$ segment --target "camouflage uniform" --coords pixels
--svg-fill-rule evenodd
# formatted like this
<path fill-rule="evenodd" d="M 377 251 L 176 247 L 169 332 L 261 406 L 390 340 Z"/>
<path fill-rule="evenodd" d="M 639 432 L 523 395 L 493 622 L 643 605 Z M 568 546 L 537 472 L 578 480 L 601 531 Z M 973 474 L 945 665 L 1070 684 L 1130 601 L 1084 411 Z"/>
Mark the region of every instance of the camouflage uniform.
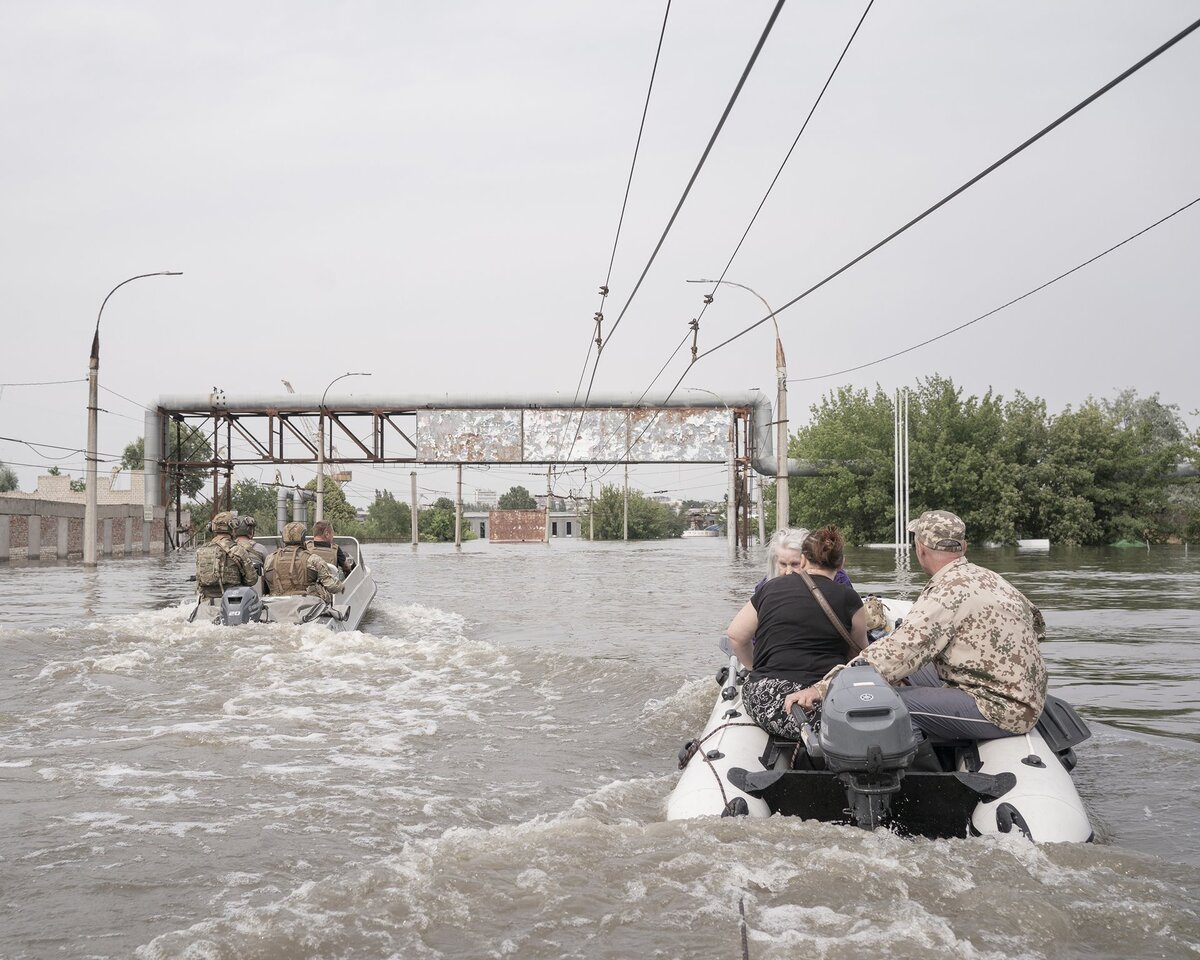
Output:
<path fill-rule="evenodd" d="M 934 573 L 901 625 L 894 632 L 870 645 L 860 658 L 874 666 L 887 681 L 896 683 L 932 662 L 943 685 L 969 693 L 983 718 L 1007 733 L 1022 734 L 1034 727 L 1042 711 L 1047 691 L 1047 672 L 1037 643 L 1045 626 L 1038 609 L 1002 577 L 959 556 Z M 946 537 L 947 527 L 934 521 L 915 533 L 929 549 L 958 552 L 966 548 L 958 518 L 950 515 L 959 527 Z M 838 666 L 815 686 L 822 699 Z M 958 539 L 957 549 L 946 545 Z"/>
<path fill-rule="evenodd" d="M 236 522 L 236 543 L 245 551 L 257 568 L 261 576 L 268 553 L 266 547 L 253 539 L 256 528 L 256 519 L 252 516 L 240 516 Z"/>
<path fill-rule="evenodd" d="M 233 516 L 228 511 L 214 515 L 211 526 L 214 536 L 210 541 L 196 549 L 196 573 L 198 594 L 202 597 L 210 599 L 219 598 L 227 587 L 255 585 L 259 576 L 257 568 L 244 549 L 232 540 Z"/>
<path fill-rule="evenodd" d="M 310 595 L 319 597 L 326 603 L 332 603 L 333 595 L 342 590 L 342 585 L 327 563 L 306 549 L 303 543 L 305 528 L 303 523 L 293 522 L 286 525 L 283 532 L 284 545 L 268 556 L 264 570 L 270 595 Z"/>

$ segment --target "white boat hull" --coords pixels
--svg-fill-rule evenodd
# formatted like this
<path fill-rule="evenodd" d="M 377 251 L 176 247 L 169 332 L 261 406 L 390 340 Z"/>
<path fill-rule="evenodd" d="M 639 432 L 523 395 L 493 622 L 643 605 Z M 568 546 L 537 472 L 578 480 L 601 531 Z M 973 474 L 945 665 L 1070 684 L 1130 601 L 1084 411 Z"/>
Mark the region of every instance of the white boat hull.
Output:
<path fill-rule="evenodd" d="M 1021 832 L 1036 842 L 1084 842 L 1093 838 L 1091 823 L 1064 760 L 1037 728 L 1026 735 L 977 742 L 960 751 L 958 771 L 928 772 L 914 768 L 903 776 L 893 802 L 896 829 L 934 836 L 959 836 Z M 726 679 L 703 732 L 666 804 L 667 820 L 726 815 L 770 816 L 777 811 L 849 823 L 843 780 L 825 769 L 792 770 L 790 748 L 781 750 L 744 713 L 739 683 Z M 884 601 L 893 625 L 912 605 L 901 601 Z M 990 798 L 975 792 L 981 785 L 1000 793 Z M 736 660 L 731 658 L 730 676 L 736 677 Z"/>

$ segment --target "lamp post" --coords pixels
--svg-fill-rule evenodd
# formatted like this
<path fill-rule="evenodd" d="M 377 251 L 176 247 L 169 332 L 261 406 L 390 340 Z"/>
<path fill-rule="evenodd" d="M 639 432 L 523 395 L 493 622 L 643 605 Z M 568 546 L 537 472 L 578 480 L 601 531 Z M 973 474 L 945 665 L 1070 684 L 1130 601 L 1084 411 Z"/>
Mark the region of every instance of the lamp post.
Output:
<path fill-rule="evenodd" d="M 763 297 L 750 287 L 733 281 L 700 279 L 688 281 L 694 283 L 712 283 L 729 285 L 745 290 L 760 300 L 766 308 L 775 327 L 776 337 L 777 401 L 776 425 L 777 431 L 777 484 L 776 488 L 777 510 L 776 530 L 782 530 L 788 527 L 790 502 L 788 484 L 788 431 L 786 363 L 775 312 Z"/>
<path fill-rule="evenodd" d="M 83 562 L 88 565 L 96 565 L 97 559 L 97 437 L 99 346 L 99 326 L 104 307 L 109 299 L 120 287 L 137 279 L 154 276 L 180 276 L 183 272 L 171 271 L 161 271 L 134 276 L 123 281 L 111 290 L 102 303 L 97 316 L 96 326 L 89 361 L 88 381 L 89 385 L 87 434 L 87 451 L 85 457 L 85 506 L 83 552 Z"/>
<path fill-rule="evenodd" d="M 316 480 L 316 498 L 314 522 L 323 520 L 324 478 L 325 457 L 324 452 L 325 445 L 324 424 L 325 399 L 331 386 L 343 378 L 355 376 L 370 376 L 370 373 L 356 372 L 347 372 L 333 379 L 326 387 L 322 395 L 318 413 L 319 424 L 318 429 L 319 447 L 318 452 L 318 470 Z"/>

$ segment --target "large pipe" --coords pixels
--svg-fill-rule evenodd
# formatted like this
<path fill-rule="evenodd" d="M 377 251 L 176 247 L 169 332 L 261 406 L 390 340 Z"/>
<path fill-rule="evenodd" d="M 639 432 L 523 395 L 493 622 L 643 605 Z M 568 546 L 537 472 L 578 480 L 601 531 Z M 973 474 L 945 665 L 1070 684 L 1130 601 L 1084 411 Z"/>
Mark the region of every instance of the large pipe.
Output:
<path fill-rule="evenodd" d="M 287 522 L 287 490 L 282 484 L 277 487 L 277 529 L 276 534 L 282 538 L 283 529 Z"/>
<path fill-rule="evenodd" d="M 546 396 L 513 395 L 467 396 L 427 395 L 406 397 L 367 395 L 338 401 L 330 407 L 337 411 L 370 413 L 378 410 L 459 409 L 560 409 L 575 407 L 558 395 Z M 214 410 L 233 412 L 268 412 L 272 410 L 305 410 L 314 414 L 321 408 L 319 395 L 275 394 L 232 396 L 221 393 L 213 394 L 159 397 L 155 406 L 183 413 L 204 413 Z M 735 394 L 725 394 L 725 403 L 714 400 L 699 401 L 682 397 L 659 398 L 630 395 L 614 396 L 592 396 L 586 410 L 665 407 L 686 408 L 764 407 L 763 422 L 768 431 L 771 427 L 770 403 L 757 390 Z"/>

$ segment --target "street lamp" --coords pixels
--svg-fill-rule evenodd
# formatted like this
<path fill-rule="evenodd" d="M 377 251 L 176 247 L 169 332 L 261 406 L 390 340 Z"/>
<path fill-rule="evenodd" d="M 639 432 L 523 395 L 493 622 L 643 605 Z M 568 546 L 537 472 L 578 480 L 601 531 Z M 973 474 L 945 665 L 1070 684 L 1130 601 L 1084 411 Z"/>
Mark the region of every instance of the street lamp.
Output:
<path fill-rule="evenodd" d="M 776 337 L 777 399 L 777 485 L 776 489 L 777 509 L 777 530 L 788 528 L 790 503 L 788 485 L 788 431 L 786 363 L 775 312 L 763 297 L 750 287 L 732 281 L 701 279 L 687 281 L 693 283 L 710 283 L 730 285 L 745 290 L 760 300 L 766 308 L 775 327 Z"/>
<path fill-rule="evenodd" d="M 326 387 L 322 395 L 318 413 L 319 424 L 318 429 L 319 440 L 318 459 L 318 471 L 316 481 L 316 501 L 314 522 L 323 520 L 324 476 L 325 457 L 324 422 L 325 399 L 332 385 L 345 377 L 360 376 L 370 376 L 370 373 L 356 372 L 349 372 L 334 378 Z"/>
<path fill-rule="evenodd" d="M 88 379 L 89 385 L 87 438 L 87 451 L 85 457 L 85 501 L 83 563 L 94 566 L 97 561 L 97 440 L 99 341 L 100 320 L 107 301 L 117 289 L 134 280 L 154 276 L 180 276 L 183 272 L 171 271 L 161 271 L 131 277 L 115 286 L 104 299 L 97 316 L 95 332 L 90 354 Z"/>

